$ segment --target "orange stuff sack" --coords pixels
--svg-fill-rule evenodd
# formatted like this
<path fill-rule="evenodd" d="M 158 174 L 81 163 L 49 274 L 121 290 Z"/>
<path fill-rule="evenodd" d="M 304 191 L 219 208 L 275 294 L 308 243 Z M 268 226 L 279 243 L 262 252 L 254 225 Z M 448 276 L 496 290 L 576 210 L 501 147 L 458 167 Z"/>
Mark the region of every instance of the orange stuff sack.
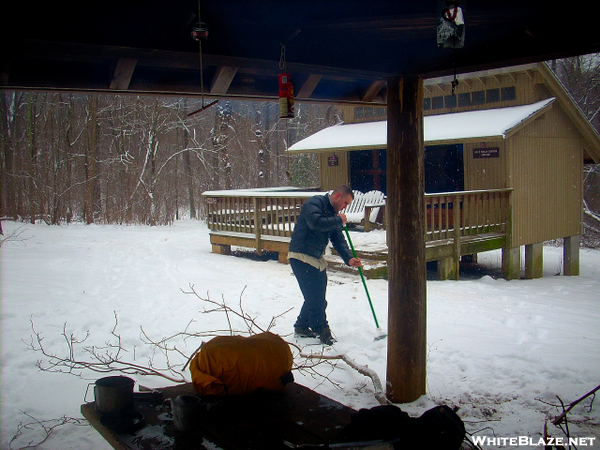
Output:
<path fill-rule="evenodd" d="M 282 390 L 287 382 L 293 381 L 291 370 L 293 358 L 288 344 L 280 337 L 269 332 L 259 334 L 248 337 L 236 336 L 228 336 L 216 337 L 205 343 L 190 363 L 190 369 L 194 388 L 201 395 L 211 395 L 220 396 L 246 394 L 261 388 L 269 390 Z"/>

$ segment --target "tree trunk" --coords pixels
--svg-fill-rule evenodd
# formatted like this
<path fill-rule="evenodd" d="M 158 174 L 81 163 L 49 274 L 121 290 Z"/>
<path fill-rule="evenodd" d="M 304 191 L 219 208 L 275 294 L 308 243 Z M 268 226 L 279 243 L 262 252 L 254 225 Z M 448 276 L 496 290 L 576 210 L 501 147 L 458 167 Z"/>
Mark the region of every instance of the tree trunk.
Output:
<path fill-rule="evenodd" d="M 190 219 L 197 219 L 197 214 L 195 205 L 194 190 L 194 179 L 192 174 L 192 170 L 190 153 L 191 152 L 187 151 L 183 153 L 184 167 L 185 176 L 187 179 L 188 203 L 189 203 L 189 215 Z M 184 126 L 183 131 L 183 140 L 182 144 L 183 148 L 189 148 L 190 138 L 188 128 Z M 187 101 L 184 101 L 184 112 L 187 108 Z"/>
<path fill-rule="evenodd" d="M 94 223 L 95 197 L 96 160 L 97 148 L 97 116 L 98 98 L 97 94 L 90 94 L 89 103 L 89 118 L 88 139 L 86 151 L 84 167 L 86 184 L 85 215 L 85 220 L 88 225 Z"/>
<path fill-rule="evenodd" d="M 14 107 L 16 97 L 15 93 L 2 92 L 0 95 L 0 135 L 2 138 L 0 141 L 0 175 L 1 179 L 0 194 L 0 217 L 11 217 L 16 221 L 17 215 L 15 208 L 16 204 L 15 185 L 11 175 L 15 173 L 12 134 L 12 130 L 13 114 L 8 110 Z M 7 97 L 12 97 L 11 102 L 7 102 Z"/>
<path fill-rule="evenodd" d="M 27 167 L 28 177 L 29 208 L 30 222 L 35 225 L 36 213 L 37 213 L 36 204 L 38 202 L 35 182 L 36 176 L 36 169 L 37 151 L 35 147 L 35 111 L 37 96 L 35 93 L 31 93 L 26 96 L 28 101 L 27 110 L 27 115 L 26 138 L 29 158 L 28 159 L 28 169 Z"/>

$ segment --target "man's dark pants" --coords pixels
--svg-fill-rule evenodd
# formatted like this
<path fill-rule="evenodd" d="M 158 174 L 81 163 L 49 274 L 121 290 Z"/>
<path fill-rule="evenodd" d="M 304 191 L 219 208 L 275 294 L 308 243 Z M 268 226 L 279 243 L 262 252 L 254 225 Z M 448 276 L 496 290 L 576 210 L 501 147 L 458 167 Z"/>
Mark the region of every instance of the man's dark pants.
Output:
<path fill-rule="evenodd" d="M 294 326 L 300 328 L 306 328 L 310 327 L 315 333 L 319 334 L 324 329 L 328 327 L 325 310 L 327 306 L 326 298 L 327 275 L 325 270 L 322 271 L 310 265 L 296 259 L 291 258 L 289 261 L 294 274 L 297 280 L 304 297 L 304 302 L 296 322 Z"/>

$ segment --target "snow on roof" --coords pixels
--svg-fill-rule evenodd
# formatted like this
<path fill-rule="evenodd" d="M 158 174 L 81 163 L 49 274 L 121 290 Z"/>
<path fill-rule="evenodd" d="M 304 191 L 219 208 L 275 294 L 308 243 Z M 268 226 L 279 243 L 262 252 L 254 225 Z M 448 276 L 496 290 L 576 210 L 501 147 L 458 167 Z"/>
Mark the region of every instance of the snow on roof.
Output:
<path fill-rule="evenodd" d="M 509 131 L 529 118 L 538 113 L 555 100 L 551 98 L 533 104 L 511 107 L 427 116 L 424 117 L 424 142 L 428 142 L 496 137 L 504 138 Z M 387 146 L 387 121 L 350 124 L 341 124 L 326 128 L 292 145 L 288 150 L 301 152 L 338 149 L 362 149 L 381 148 Z"/>
<path fill-rule="evenodd" d="M 290 197 L 295 198 L 304 197 L 308 198 L 316 195 L 326 193 L 312 189 L 307 189 L 291 186 L 279 186 L 281 187 L 258 188 L 241 189 L 219 190 L 204 191 L 201 196 L 208 197 L 214 196 L 219 197 L 271 197 L 275 198 Z"/>

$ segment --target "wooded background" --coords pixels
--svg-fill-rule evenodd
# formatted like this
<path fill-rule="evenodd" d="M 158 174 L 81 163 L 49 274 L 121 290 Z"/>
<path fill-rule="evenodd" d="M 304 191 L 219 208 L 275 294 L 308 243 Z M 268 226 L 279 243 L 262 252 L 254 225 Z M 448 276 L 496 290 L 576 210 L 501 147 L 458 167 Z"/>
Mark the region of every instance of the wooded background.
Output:
<path fill-rule="evenodd" d="M 204 190 L 280 186 L 318 187 L 319 182 L 316 155 L 286 155 L 284 150 L 290 145 L 326 127 L 342 121 L 341 111 L 334 105 L 296 103 L 296 118 L 278 120 L 278 103 L 223 100 L 202 112 L 188 115 L 201 108 L 201 100 L 142 96 L 2 91 L 0 95 L 1 174 L 0 193 L 0 217 L 33 222 L 42 219 L 52 224 L 80 221 L 87 223 L 135 223 L 155 225 L 166 224 L 183 217 L 203 218 L 204 204 L 200 196 Z M 551 67 L 596 129 L 600 131 L 600 55 L 588 55 L 549 62 Z M 584 181 L 584 244 L 594 246 L 600 245 L 600 165 L 585 166 Z"/>
<path fill-rule="evenodd" d="M 29 221 L 42 219 L 55 225 L 63 222 L 168 224 L 184 215 L 194 218 L 202 218 L 204 204 L 199 194 L 206 190 L 292 185 L 304 187 L 318 186 L 317 160 L 314 155 L 288 156 L 284 151 L 288 145 L 342 119 L 336 107 L 323 105 L 299 105 L 294 120 L 278 120 L 278 103 L 267 102 L 220 101 L 205 111 L 189 115 L 202 107 L 198 100 L 141 96 L 26 92 L 3 92 L 0 99 L 2 146 L 2 216 Z"/>

